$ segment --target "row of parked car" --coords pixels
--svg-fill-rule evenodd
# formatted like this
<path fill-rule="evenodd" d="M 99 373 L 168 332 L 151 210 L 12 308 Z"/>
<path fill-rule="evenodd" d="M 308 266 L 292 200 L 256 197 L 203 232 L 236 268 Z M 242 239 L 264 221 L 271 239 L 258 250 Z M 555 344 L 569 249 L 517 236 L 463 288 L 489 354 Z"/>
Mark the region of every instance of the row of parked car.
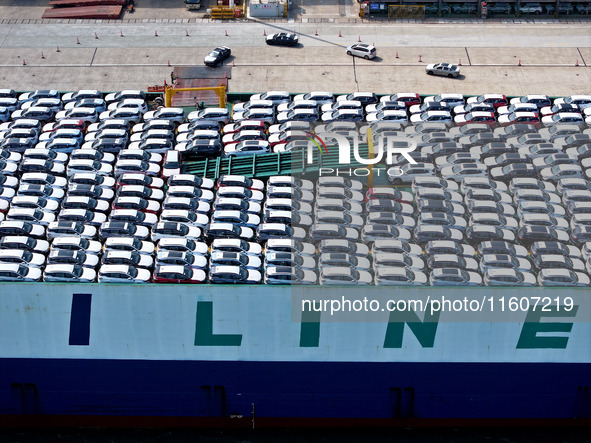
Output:
<path fill-rule="evenodd" d="M 579 272 L 588 229 L 587 211 L 589 187 L 583 164 L 589 136 L 580 125 L 556 125 L 538 130 L 534 125 L 513 124 L 497 128 L 482 123 L 450 128 L 448 123 L 437 121 L 408 126 L 386 120 L 372 125 L 373 134 L 397 132 L 417 141 L 419 166 L 402 174 L 413 192 L 402 191 L 393 187 L 365 189 L 360 183 L 337 177 L 322 177 L 314 183 L 289 177 L 273 177 L 266 182 L 239 176 L 224 176 L 217 182 L 179 173 L 167 160 L 185 140 L 178 139 L 205 122 L 215 123 L 215 136 L 221 138 L 241 133 L 246 123 L 259 126 L 268 143 L 271 137 L 311 122 L 289 121 L 273 127 L 249 118 L 232 124 L 226 108 L 208 108 L 191 114 L 187 124 L 181 109 L 162 108 L 153 112 L 137 109 L 142 119 L 118 128 L 111 118 L 77 128 L 60 126 L 66 119 L 44 125 L 35 119 L 34 147 L 20 149 L 2 141 L 3 172 L 0 176 L 3 228 L 0 249 L 32 253 L 48 253 L 52 242 L 65 237 L 75 244 L 99 242 L 98 248 L 122 241 L 125 258 L 109 253 L 106 261 L 72 257 L 68 252 L 52 258 L 51 265 L 72 265 L 71 273 L 49 276 L 47 281 L 83 281 L 80 267 L 93 267 L 100 281 L 157 281 L 266 282 L 288 281 L 332 283 L 387 282 L 383 269 L 389 269 L 391 281 L 404 281 L 400 269 L 423 282 L 414 261 L 396 262 L 394 258 L 380 256 L 374 273 L 368 281 L 364 261 L 342 248 L 395 239 L 411 251 L 413 246 L 430 251 L 430 241 L 475 249 L 487 242 L 502 243 L 509 256 L 515 272 L 529 272 L 518 253 L 542 243 L 555 247 L 544 255 L 566 255 L 572 261 L 557 269 Z M 443 249 L 438 254 L 422 253 L 423 271 L 436 284 L 450 274 L 485 273 L 481 258 L 476 266 L 456 251 Z M 76 128 L 80 145 L 69 149 L 39 144 L 62 138 L 50 135 Z M 355 122 L 336 121 L 323 131 L 342 131 L 347 137 L 362 132 Z M 283 252 L 290 257 L 268 254 L 266 243 L 273 240 L 290 241 Z M 6 279 L 17 279 L 25 263 L 39 263 L 39 256 L 27 261 L 17 257 Z M 510 167 L 520 172 L 491 181 L 492 167 Z M 180 256 L 156 257 L 154 243 L 163 251 L 168 241 Z M 162 131 L 164 145 L 148 147 L 149 131 Z M 529 96 L 520 102 L 533 102 L 538 110 L 549 104 L 547 97 Z M 4 135 L 20 128 L 21 116 L 0 128 Z M 546 168 L 558 168 L 553 178 L 543 183 L 536 179 Z M 282 267 L 272 279 L 254 266 L 257 261 L 267 270 Z M 408 96 L 406 115 L 417 102 L 413 94 L 397 94 L 397 98 Z M 235 249 L 221 249 L 213 243 L 233 239 Z M 98 141 L 123 139 L 119 146 L 92 145 Z M 311 247 L 318 252 L 313 263 L 302 258 Z M 562 100 L 578 105 L 586 105 L 581 95 Z M 161 266 L 179 266 L 174 270 L 156 275 Z M 339 248 L 322 247 L 328 241 L 342 242 Z M 261 248 L 252 261 L 243 253 Z M 299 101 L 288 95 L 290 101 L 273 104 L 273 108 Z M 249 101 L 272 99 L 272 91 Z M 327 99 L 327 106 L 351 99 Z M 513 283 L 530 284 L 532 279 L 523 277 Z M 303 141 L 283 139 L 277 146 Z M 483 96 L 478 103 L 503 97 Z M 149 250 L 153 247 L 148 260 L 139 251 Z M 251 140 L 225 140 L 230 145 Z M 574 150 L 567 159 L 556 155 Z M 551 271 L 533 266 L 541 275 Z M 518 150 L 540 148 L 528 154 Z M 468 147 L 470 158 L 460 156 Z M 299 128 L 308 138 L 309 129 Z M 124 93 L 116 103 L 125 103 Z"/>
<path fill-rule="evenodd" d="M 210 282 L 278 282 L 261 274 L 261 269 L 280 267 L 284 277 L 289 266 L 296 282 L 313 284 L 317 277 L 324 284 L 349 282 L 386 284 L 390 282 L 402 282 L 402 269 L 408 284 L 428 281 L 417 272 L 431 271 L 431 283 L 446 282 L 439 268 L 454 268 L 453 273 L 471 277 L 467 283 L 478 281 L 475 275 L 483 271 L 486 284 L 496 284 L 489 279 L 510 284 L 507 273 L 521 277 L 520 284 L 533 284 L 528 273 L 533 267 L 527 263 L 528 247 L 541 252 L 532 254 L 536 270 L 553 275 L 547 268 L 567 269 L 581 281 L 585 281 L 581 250 L 569 244 L 567 232 L 569 227 L 562 218 L 539 213 L 539 208 L 559 208 L 553 189 L 531 179 L 515 179 L 507 188 L 486 178 L 465 179 L 460 188 L 437 177 L 415 178 L 411 193 L 390 188 L 375 188 L 364 191 L 361 183 L 340 177 L 324 177 L 316 183 L 289 177 L 272 177 L 265 186 L 261 181 L 238 176 L 223 176 L 214 187 L 213 181 L 189 175 L 172 176 L 165 194 L 162 181 L 151 181 L 152 188 L 138 183 L 150 177 L 133 174 L 120 177 L 116 185 L 96 174 L 102 185 L 84 186 L 77 181 L 90 176 L 73 176 L 66 192 L 57 192 L 65 183 L 57 177 L 28 174 L 12 199 L 9 220 L 0 224 L 0 246 L 22 270 L 24 263 L 41 264 L 40 255 L 49 252 L 48 238 L 59 246 L 52 246 L 47 262 L 58 275 L 46 272 L 46 281 L 83 281 L 93 274 L 80 268 L 95 268 L 99 262 L 82 244 L 100 251 L 100 240 L 105 250 L 99 271 L 99 281 L 112 281 L 203 282 L 208 277 Z M 585 180 L 566 180 L 558 184 L 563 197 L 571 191 L 590 186 Z M 46 182 L 44 191 L 53 190 L 44 198 L 28 198 L 32 180 Z M 287 241 L 281 250 L 260 246 L 276 240 Z M 589 223 L 589 216 L 571 218 L 571 227 Z M 56 222 L 51 220 L 50 214 L 61 199 L 62 207 Z M 367 244 L 374 245 L 371 269 L 368 255 Z M 517 201 L 519 222 L 513 217 L 512 205 Z M 53 252 L 61 245 L 69 244 L 69 252 Z M 491 269 L 510 267 L 513 271 L 487 272 Z M 464 217 L 464 204 L 470 209 L 469 222 Z M 521 199 L 541 204 L 529 206 L 521 204 Z M 15 184 L 6 175 L 2 184 Z M 93 196 L 77 194 L 81 190 L 86 193 L 93 190 Z M 385 245 L 395 246 L 395 252 L 390 252 Z M 482 250 L 477 263 L 476 247 Z M 154 262 L 158 273 L 150 273 Z M 412 216 L 416 209 L 419 215 L 416 221 Z M 159 253 L 154 260 L 155 242 Z M 60 265 L 68 265 L 69 274 Z M 314 260 L 317 248 L 320 255 Z"/>
<path fill-rule="evenodd" d="M 516 2 L 501 2 L 487 3 L 488 16 L 499 14 L 512 14 L 535 15 L 546 14 L 550 15 L 557 14 L 563 15 L 576 14 L 587 14 L 591 12 L 591 8 L 588 2 L 560 2 L 558 8 L 556 8 L 556 2 L 541 3 L 537 2 L 524 2 L 519 4 Z M 454 3 L 450 4 L 443 2 L 434 2 L 425 4 L 425 11 L 426 15 L 442 14 L 442 15 L 451 13 L 458 14 L 475 14 L 479 11 L 478 2 Z"/>

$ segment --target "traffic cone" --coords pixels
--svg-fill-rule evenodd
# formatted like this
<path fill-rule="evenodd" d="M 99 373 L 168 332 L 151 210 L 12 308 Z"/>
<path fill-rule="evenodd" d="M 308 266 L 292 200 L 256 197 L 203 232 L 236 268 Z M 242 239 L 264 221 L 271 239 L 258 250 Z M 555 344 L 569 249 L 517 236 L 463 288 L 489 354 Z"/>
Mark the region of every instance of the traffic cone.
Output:
<path fill-rule="evenodd" d="M 315 30 L 315 34 L 313 35 L 318 36 L 318 33 L 316 28 Z"/>
<path fill-rule="evenodd" d="M 94 33 L 95 39 L 98 39 L 98 36 L 96 32 Z"/>
<path fill-rule="evenodd" d="M 226 29 L 225 32 L 225 36 L 228 36 L 228 33 Z"/>
<path fill-rule="evenodd" d="M 158 37 L 157 31 L 155 30 L 154 36 L 157 37 Z"/>
<path fill-rule="evenodd" d="M 124 37 L 123 32 L 124 31 L 120 30 L 120 37 Z"/>
<path fill-rule="evenodd" d="M 342 34 L 340 29 L 339 32 L 339 37 L 342 37 Z"/>
<path fill-rule="evenodd" d="M 168 86 L 167 83 L 166 78 L 164 81 L 164 86 L 167 87 Z"/>
<path fill-rule="evenodd" d="M 360 36 L 358 36 L 358 42 L 361 42 Z"/>
<path fill-rule="evenodd" d="M 26 61 L 27 60 L 23 59 L 23 66 L 26 66 Z"/>
<path fill-rule="evenodd" d="M 519 59 L 518 62 L 518 66 L 519 66 L 523 65 L 521 63 L 521 59 Z"/>
<path fill-rule="evenodd" d="M 396 52 L 395 58 L 399 58 L 398 52 Z"/>
<path fill-rule="evenodd" d="M 61 52 L 59 46 L 56 47 L 56 52 Z"/>
<path fill-rule="evenodd" d="M 578 67 L 579 65 L 578 59 L 577 58 L 575 65 L 575 67 Z"/>
<path fill-rule="evenodd" d="M 227 71 L 226 72 L 225 70 L 224 75 L 226 79 L 228 78 L 227 73 Z"/>
<path fill-rule="evenodd" d="M 422 62 L 422 57 L 420 54 L 419 57 L 418 62 Z"/>
<path fill-rule="evenodd" d="M 268 35 L 266 33 L 266 31 L 264 28 L 263 32 L 263 36 L 264 36 Z"/>
<path fill-rule="evenodd" d="M 190 36 L 188 31 L 186 28 L 186 36 L 189 37 Z"/>
<path fill-rule="evenodd" d="M 78 37 L 76 39 L 76 44 L 79 44 L 77 45 L 81 44 Z"/>
<path fill-rule="evenodd" d="M 462 64 L 461 59 L 459 59 L 458 66 L 461 66 Z"/>
<path fill-rule="evenodd" d="M 44 53 L 42 51 L 41 53 L 41 58 L 44 59 L 45 59 Z"/>
<path fill-rule="evenodd" d="M 168 61 L 168 67 L 170 67 L 171 66 L 170 61 L 169 59 Z"/>

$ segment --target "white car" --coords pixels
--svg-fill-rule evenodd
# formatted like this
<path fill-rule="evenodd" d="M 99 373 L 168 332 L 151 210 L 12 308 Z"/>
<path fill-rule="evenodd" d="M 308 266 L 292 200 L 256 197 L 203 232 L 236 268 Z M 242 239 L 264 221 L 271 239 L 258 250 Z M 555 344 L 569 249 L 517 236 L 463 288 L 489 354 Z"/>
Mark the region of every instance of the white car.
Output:
<path fill-rule="evenodd" d="M 559 124 L 571 124 L 584 125 L 585 121 L 583 117 L 580 113 L 574 112 L 566 112 L 542 117 L 541 121 L 545 126 L 549 126 Z"/>
<path fill-rule="evenodd" d="M 156 265 L 164 264 L 168 265 L 187 266 L 197 269 L 207 269 L 208 265 L 208 260 L 206 254 L 196 254 L 186 251 L 181 251 L 159 250 L 156 256 Z"/>
<path fill-rule="evenodd" d="M 464 269 L 468 271 L 478 271 L 478 262 L 474 258 L 466 257 L 456 254 L 431 254 L 427 259 L 427 265 L 430 269 L 445 268 L 455 268 Z"/>
<path fill-rule="evenodd" d="M 426 285 L 428 281 L 427 276 L 425 273 L 418 270 L 412 270 L 401 267 L 386 267 L 375 269 L 374 285 L 379 286 L 391 285 L 398 286 L 407 286 L 405 285 L 414 286 L 422 286 Z"/>
<path fill-rule="evenodd" d="M 62 95 L 61 99 L 63 103 L 67 103 L 79 100 L 84 99 L 102 98 L 103 96 L 101 91 L 97 90 L 80 90 L 76 92 L 69 92 Z"/>
<path fill-rule="evenodd" d="M 58 210 L 59 204 L 57 201 L 44 198 L 45 197 L 31 196 L 22 196 L 16 195 L 10 202 L 11 207 L 41 209 L 41 210 L 53 213 Z M 0 199 L 0 208 L 2 208 L 2 203 L 4 200 Z"/>
<path fill-rule="evenodd" d="M 423 271 L 427 268 L 425 262 L 422 257 L 401 253 L 395 253 L 379 252 L 372 255 L 374 269 L 389 267 L 402 267 L 416 271 Z"/>
<path fill-rule="evenodd" d="M 315 100 L 319 105 L 323 105 L 334 101 L 334 94 L 330 92 L 322 91 L 312 91 L 305 94 L 298 94 L 293 97 L 293 101 L 296 102 L 302 100 Z"/>
<path fill-rule="evenodd" d="M 465 104 L 465 99 L 462 94 L 454 93 L 444 93 L 434 96 L 429 96 L 424 98 L 423 103 L 437 102 L 442 103 L 446 103 L 452 110 L 456 106 Z"/>
<path fill-rule="evenodd" d="M 259 99 L 253 100 L 252 99 L 246 102 L 240 102 L 233 105 L 232 110 L 233 114 L 240 112 L 242 112 L 253 109 L 274 109 L 275 105 L 272 100 L 263 100 Z"/>
<path fill-rule="evenodd" d="M 151 272 L 147 269 L 134 267 L 126 265 L 102 265 L 99 270 L 98 275 L 98 283 L 148 283 L 151 278 Z"/>
<path fill-rule="evenodd" d="M 232 118 L 233 122 L 239 122 L 245 120 L 255 120 L 262 121 L 270 125 L 275 122 L 275 110 L 267 108 L 258 108 L 254 109 L 250 109 L 243 111 L 233 113 Z"/>
<path fill-rule="evenodd" d="M 65 174 L 69 177 L 77 173 L 83 172 L 87 172 L 96 173 L 102 175 L 111 175 L 113 171 L 113 166 L 109 163 L 90 160 L 82 159 L 84 160 L 70 160 Z"/>
<path fill-rule="evenodd" d="M 483 281 L 486 286 L 536 286 L 536 278 L 534 274 L 529 272 L 522 272 L 515 269 L 487 269 L 483 274 Z"/>
<path fill-rule="evenodd" d="M 95 108 L 88 108 L 74 108 L 66 110 L 60 111 L 56 114 L 54 120 L 58 121 L 68 119 L 82 120 L 90 124 L 95 123 L 100 119 L 103 114 L 99 114 Z"/>
<path fill-rule="evenodd" d="M 151 269 L 154 263 L 153 258 L 149 255 L 140 253 L 135 251 L 123 250 L 105 250 L 101 262 L 102 265 L 128 265 L 140 268 Z"/>
<path fill-rule="evenodd" d="M 518 229 L 519 225 L 516 219 L 509 216 L 505 216 L 501 214 L 495 213 L 478 212 L 471 215 L 469 221 L 469 226 L 479 225 L 483 225 L 496 226 L 503 228 L 508 229 L 514 232 Z"/>
<path fill-rule="evenodd" d="M 139 160 L 124 160 L 122 161 L 118 161 L 115 165 L 114 172 L 114 176 L 118 177 L 124 174 L 131 173 L 142 173 L 150 175 L 155 176 L 159 175 L 161 170 L 159 165 Z"/>
<path fill-rule="evenodd" d="M 540 176 L 542 180 L 546 181 L 557 182 L 561 179 L 568 178 L 583 178 L 583 171 L 581 167 L 577 165 L 557 165 L 552 167 L 542 169 L 540 172 Z"/>
<path fill-rule="evenodd" d="M 70 264 L 47 264 L 43 273 L 43 281 L 48 282 L 75 282 L 90 283 L 95 281 L 96 277 L 96 271 L 88 267 Z"/>
<path fill-rule="evenodd" d="M 40 209 L 12 207 L 6 214 L 6 221 L 25 221 L 30 222 L 36 224 L 36 223 L 40 224 L 44 226 L 48 226 L 51 222 L 55 221 L 55 216 L 53 213 L 44 211 Z"/>
<path fill-rule="evenodd" d="M 519 189 L 537 189 L 542 190 L 548 192 L 556 192 L 557 188 L 551 183 L 543 182 L 535 178 L 515 178 L 511 180 L 508 189 L 509 193 L 513 194 Z M 569 178 L 564 180 L 570 180 Z"/>
<path fill-rule="evenodd" d="M 115 209 L 110 212 L 109 219 L 110 221 L 121 222 L 126 222 L 131 223 L 138 226 L 145 226 L 149 228 L 156 224 L 158 221 L 158 216 L 152 213 L 139 211 L 134 209 Z"/>
<path fill-rule="evenodd" d="M 432 286 L 478 286 L 482 285 L 482 277 L 476 272 L 472 272 L 456 268 L 438 268 L 431 271 L 429 275 L 429 284 Z"/>
<path fill-rule="evenodd" d="M 161 239 L 169 237 L 181 237 L 197 241 L 202 237 L 202 230 L 195 226 L 190 226 L 183 223 L 167 222 L 158 222 L 152 229 L 151 239 L 154 243 Z"/>
<path fill-rule="evenodd" d="M 270 145 L 268 141 L 264 140 L 248 140 L 237 143 L 229 145 L 224 147 L 224 155 L 227 157 L 238 157 L 255 155 L 266 154 L 271 152 Z"/>
<path fill-rule="evenodd" d="M 209 223 L 209 218 L 207 215 L 187 210 L 166 209 L 161 212 L 160 217 L 160 222 L 177 222 L 185 224 L 189 226 L 193 226 L 198 227 L 202 229 L 206 229 Z"/>
<path fill-rule="evenodd" d="M 450 111 L 427 111 L 425 112 L 411 115 L 410 120 L 411 124 L 417 124 L 423 122 L 441 122 L 451 124 L 453 121 Z"/>
<path fill-rule="evenodd" d="M 230 119 L 230 111 L 226 108 L 211 107 L 196 111 L 191 112 L 187 117 L 188 122 L 195 120 L 202 120 L 215 121 L 227 124 Z"/>
<path fill-rule="evenodd" d="M 506 106 L 502 106 L 496 109 L 498 115 L 506 115 L 511 114 L 515 112 L 538 112 L 538 106 L 532 103 L 517 103 Z"/>
<path fill-rule="evenodd" d="M 124 90 L 117 93 L 112 93 L 105 95 L 105 102 L 110 103 L 125 100 L 123 99 L 130 98 L 145 99 L 146 95 L 143 91 L 137 90 Z"/>
<path fill-rule="evenodd" d="M 351 45 L 346 48 L 346 53 L 351 56 L 355 56 L 360 57 L 366 59 L 372 59 L 376 57 L 377 53 L 375 46 L 363 43 L 357 43 L 352 45 Z"/>
<path fill-rule="evenodd" d="M 489 269 L 513 269 L 524 272 L 528 272 L 532 270 L 532 265 L 530 261 L 522 257 L 518 257 L 508 254 L 485 254 L 480 257 L 480 268 L 481 272 L 485 272 Z"/>
<path fill-rule="evenodd" d="M 260 244 L 253 242 L 249 242 L 245 240 L 236 238 L 217 238 L 212 241 L 211 246 L 212 251 L 216 250 L 220 251 L 239 252 L 243 252 L 249 255 L 259 256 L 262 252 L 262 248 Z"/>
<path fill-rule="evenodd" d="M 99 116 L 100 121 L 111 119 L 119 119 L 127 121 L 131 123 L 138 123 L 142 120 L 143 116 L 142 112 L 138 109 L 132 108 L 116 108 L 118 109 L 103 111 Z"/>
<path fill-rule="evenodd" d="M 590 279 L 585 273 L 579 272 L 575 272 L 571 270 L 557 268 L 559 269 L 543 269 L 538 274 L 538 282 L 540 286 L 575 286 L 588 287 L 590 283 Z"/>
<path fill-rule="evenodd" d="M 381 121 L 396 122 L 406 124 L 409 120 L 406 111 L 396 110 L 385 110 L 381 111 L 373 112 L 367 114 L 366 119 L 368 123 L 380 122 Z"/>
<path fill-rule="evenodd" d="M 465 163 L 446 167 L 441 170 L 441 175 L 443 179 L 455 181 L 460 184 L 464 178 L 469 177 L 473 177 L 477 176 L 482 177 L 487 177 L 488 173 L 486 165 L 476 162 L 478 163 Z"/>
<path fill-rule="evenodd" d="M 162 107 L 154 111 L 149 111 L 144 114 L 143 118 L 145 122 L 158 119 L 168 120 L 179 124 L 183 122 L 185 118 L 184 114 L 184 110 L 181 108 L 166 107 Z"/>
<path fill-rule="evenodd" d="M 116 109 L 134 109 L 139 111 L 142 115 L 148 111 L 147 103 L 142 99 L 128 98 L 121 101 L 112 103 L 108 105 L 108 110 L 112 111 Z"/>
<path fill-rule="evenodd" d="M 51 244 L 51 250 L 61 249 L 68 250 L 76 251 L 80 250 L 86 252 L 90 254 L 98 254 L 101 252 L 102 246 L 99 241 L 93 240 L 87 238 L 75 236 L 65 236 L 54 238 Z"/>
<path fill-rule="evenodd" d="M 0 264 L 11 264 L 9 263 L 25 264 L 31 266 L 38 267 L 38 268 L 44 265 L 46 260 L 44 254 L 33 253 L 29 251 L 20 249 L 0 249 Z"/>
<path fill-rule="evenodd" d="M 49 249 L 49 242 L 45 240 L 37 239 L 32 237 L 24 236 L 17 235 L 17 236 L 10 235 L 0 238 L 0 249 L 22 249 L 37 253 L 46 254 Z"/>
<path fill-rule="evenodd" d="M 144 241 L 134 237 L 110 237 L 105 240 L 104 245 L 104 251 L 129 251 L 150 256 L 154 254 L 155 248 L 154 242 Z"/>

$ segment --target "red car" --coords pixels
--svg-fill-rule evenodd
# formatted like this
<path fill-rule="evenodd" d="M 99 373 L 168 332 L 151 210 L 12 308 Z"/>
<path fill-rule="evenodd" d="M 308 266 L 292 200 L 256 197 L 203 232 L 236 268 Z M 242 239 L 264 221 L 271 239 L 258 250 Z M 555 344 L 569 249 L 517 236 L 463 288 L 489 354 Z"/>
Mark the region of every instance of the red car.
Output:
<path fill-rule="evenodd" d="M 396 93 L 389 96 L 385 96 L 380 99 L 380 101 L 400 101 L 406 104 L 407 108 L 413 105 L 416 105 L 421 103 L 420 97 L 418 93 Z"/>
<path fill-rule="evenodd" d="M 154 283 L 174 283 L 189 284 L 204 283 L 207 276 L 206 272 L 201 269 L 195 269 L 188 266 L 172 265 L 157 265 L 153 274 L 153 279 Z"/>
<path fill-rule="evenodd" d="M 74 119 L 64 119 L 54 123 L 50 123 L 46 124 L 43 128 L 43 132 L 52 132 L 58 129 L 78 129 L 83 133 L 86 129 L 86 123 L 84 120 Z"/>
<path fill-rule="evenodd" d="M 501 94 L 486 94 L 475 97 L 471 97 L 466 100 L 468 104 L 474 103 L 473 104 L 479 103 L 488 104 L 492 105 L 495 109 L 499 107 L 508 105 L 508 101 L 505 95 Z"/>
<path fill-rule="evenodd" d="M 499 126 L 506 126 L 510 124 L 530 124 L 536 127 L 539 127 L 540 121 L 539 114 L 536 112 L 513 112 L 515 113 L 501 115 L 498 119 Z"/>
<path fill-rule="evenodd" d="M 486 124 L 492 127 L 495 127 L 497 123 L 495 116 L 493 112 L 481 112 L 472 112 L 465 114 L 457 115 L 454 119 L 454 123 L 459 126 L 465 125 L 471 123 L 479 123 Z"/>
<path fill-rule="evenodd" d="M 366 193 L 366 201 L 378 199 L 383 200 L 392 200 L 396 201 L 400 203 L 404 203 L 412 205 L 414 200 L 413 195 L 409 192 L 404 191 L 400 191 L 391 187 L 376 187 L 374 188 L 370 188 Z"/>

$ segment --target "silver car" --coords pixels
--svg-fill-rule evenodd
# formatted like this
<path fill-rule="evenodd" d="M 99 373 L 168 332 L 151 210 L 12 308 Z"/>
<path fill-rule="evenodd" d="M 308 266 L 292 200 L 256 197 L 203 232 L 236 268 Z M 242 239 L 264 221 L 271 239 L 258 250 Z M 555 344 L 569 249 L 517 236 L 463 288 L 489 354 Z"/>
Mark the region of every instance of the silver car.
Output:
<path fill-rule="evenodd" d="M 371 275 L 368 271 L 357 270 L 347 267 L 335 267 L 327 266 L 322 268 L 321 267 L 319 281 L 321 285 L 371 285 L 373 280 Z"/>
<path fill-rule="evenodd" d="M 436 64 L 430 64 L 426 66 L 426 73 L 430 75 L 436 75 L 448 77 L 452 78 L 453 77 L 458 77 L 460 74 L 460 70 L 459 66 L 447 63 L 440 63 Z"/>

